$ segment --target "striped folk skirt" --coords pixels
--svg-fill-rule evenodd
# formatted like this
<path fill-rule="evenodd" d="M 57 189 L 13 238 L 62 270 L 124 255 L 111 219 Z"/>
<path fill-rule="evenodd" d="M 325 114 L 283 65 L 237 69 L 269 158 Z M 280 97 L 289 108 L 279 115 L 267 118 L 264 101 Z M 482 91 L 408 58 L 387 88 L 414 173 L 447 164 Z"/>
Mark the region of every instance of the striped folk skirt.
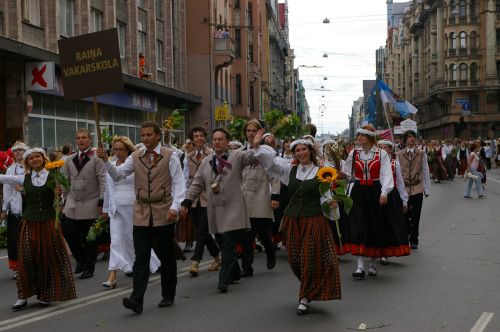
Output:
<path fill-rule="evenodd" d="M 338 258 L 335 249 L 335 245 L 330 227 L 328 221 L 322 216 L 306 217 L 296 218 L 285 216 L 283 220 L 282 230 L 287 251 L 289 263 L 293 272 L 300 282 L 300 290 L 299 299 L 306 298 L 310 301 L 325 301 L 339 299 L 341 298 L 341 291 Z"/>
<path fill-rule="evenodd" d="M 17 280 L 18 296 L 21 299 L 26 299 L 32 296 L 36 295 L 39 300 L 46 301 L 64 301 L 76 298 L 76 293 L 70 261 L 64 242 L 61 227 L 55 229 L 53 220 L 41 221 L 34 221 L 22 220 L 19 231 L 18 252 L 18 276 Z"/>

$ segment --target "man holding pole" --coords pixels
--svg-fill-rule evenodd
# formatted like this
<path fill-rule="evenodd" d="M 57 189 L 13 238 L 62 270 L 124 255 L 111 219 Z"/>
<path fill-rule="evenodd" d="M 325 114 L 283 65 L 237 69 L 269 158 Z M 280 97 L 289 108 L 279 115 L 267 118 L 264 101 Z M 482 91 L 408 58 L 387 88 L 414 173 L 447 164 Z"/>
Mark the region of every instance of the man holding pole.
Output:
<path fill-rule="evenodd" d="M 133 268 L 133 291 L 131 296 L 123 299 L 124 307 L 138 313 L 142 313 L 144 296 L 149 280 L 149 265 L 152 247 L 161 261 L 161 273 L 162 299 L 157 306 L 166 307 L 173 305 L 176 292 L 177 276 L 176 254 L 178 248 L 174 238 L 175 223 L 178 219 L 178 213 L 186 191 L 185 183 L 181 166 L 178 156 L 171 149 L 161 146 L 161 130 L 158 124 L 147 120 L 141 126 L 140 133 L 144 147 L 132 153 L 123 164 L 117 167 L 113 166 L 108 160 L 108 155 L 102 147 L 97 150 L 97 154 L 105 163 L 105 168 L 114 181 L 118 181 L 134 173 L 134 188 L 136 196 L 133 215 L 133 238 L 136 257 Z"/>

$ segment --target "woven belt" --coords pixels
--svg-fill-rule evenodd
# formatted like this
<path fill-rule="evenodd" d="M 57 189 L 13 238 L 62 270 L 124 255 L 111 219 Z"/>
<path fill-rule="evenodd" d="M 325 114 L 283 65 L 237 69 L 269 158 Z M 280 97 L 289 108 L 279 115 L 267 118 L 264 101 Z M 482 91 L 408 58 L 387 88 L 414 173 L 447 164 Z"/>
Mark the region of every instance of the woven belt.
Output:
<path fill-rule="evenodd" d="M 366 186 L 370 186 L 374 184 L 375 182 L 379 182 L 379 180 L 378 179 L 374 180 L 371 179 L 367 180 L 356 180 L 355 182 L 361 185 Z"/>

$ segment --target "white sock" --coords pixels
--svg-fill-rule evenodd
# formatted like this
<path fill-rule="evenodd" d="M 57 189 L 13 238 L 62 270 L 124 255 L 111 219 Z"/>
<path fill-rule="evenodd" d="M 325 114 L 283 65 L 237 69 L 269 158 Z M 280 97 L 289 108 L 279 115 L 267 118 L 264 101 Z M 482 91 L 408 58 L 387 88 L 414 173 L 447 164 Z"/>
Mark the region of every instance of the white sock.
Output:
<path fill-rule="evenodd" d="M 309 302 L 307 298 L 303 298 L 299 301 L 299 305 L 298 308 L 302 310 L 306 310 Z"/>
<path fill-rule="evenodd" d="M 22 305 L 28 301 L 25 299 L 18 299 L 14 305 Z"/>
<path fill-rule="evenodd" d="M 360 256 L 358 256 L 357 259 L 357 268 L 363 270 L 364 270 L 364 257 Z"/>

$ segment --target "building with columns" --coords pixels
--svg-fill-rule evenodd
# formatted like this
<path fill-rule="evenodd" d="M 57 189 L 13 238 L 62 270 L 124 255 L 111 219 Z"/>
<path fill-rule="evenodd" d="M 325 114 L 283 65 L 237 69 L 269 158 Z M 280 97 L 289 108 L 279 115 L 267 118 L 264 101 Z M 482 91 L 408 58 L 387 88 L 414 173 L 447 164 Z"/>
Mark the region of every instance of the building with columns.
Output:
<path fill-rule="evenodd" d="M 139 127 L 142 121 L 148 119 L 162 121 L 174 110 L 181 108 L 188 110 L 201 102 L 199 97 L 187 92 L 186 29 L 186 3 L 180 0 L 2 0 L 0 7 L 0 149 L 20 138 L 29 144 L 49 148 L 57 148 L 68 142 L 73 144 L 76 128 L 88 128 L 92 133 L 96 131 L 91 102 L 87 99 L 70 102 L 64 101 L 59 63 L 57 40 L 117 27 L 124 86 L 124 91 L 98 97 L 101 114 L 101 128 L 108 128 L 112 134 L 127 135 L 134 141 L 139 141 Z M 25 63 L 42 61 L 54 61 L 56 88 L 51 91 L 30 91 L 30 81 L 25 78 Z M 139 78 L 139 53 L 144 55 L 146 72 L 150 75 L 147 80 Z M 178 140 L 184 140 L 184 129 L 177 132 Z"/>
<path fill-rule="evenodd" d="M 397 12 L 392 7 L 391 15 L 399 15 L 398 22 L 388 17 L 388 36 L 386 48 L 386 81 L 394 90 L 417 107 L 419 111 L 413 119 L 417 121 L 419 131 L 424 137 L 431 138 L 477 137 L 498 136 L 500 121 L 500 71 L 500 14 L 500 1 L 496 0 L 420 0 L 409 2 Z M 397 5 L 388 0 L 388 6 Z"/>

